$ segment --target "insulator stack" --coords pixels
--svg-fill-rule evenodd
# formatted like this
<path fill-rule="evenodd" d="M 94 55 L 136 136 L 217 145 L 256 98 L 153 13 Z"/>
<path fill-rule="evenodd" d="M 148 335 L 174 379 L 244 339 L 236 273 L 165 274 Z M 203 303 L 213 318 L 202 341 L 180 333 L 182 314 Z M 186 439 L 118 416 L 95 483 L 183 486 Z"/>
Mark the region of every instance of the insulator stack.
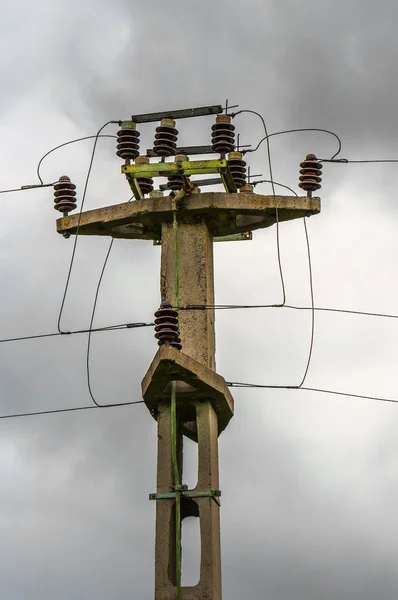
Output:
<path fill-rule="evenodd" d="M 137 177 L 136 180 L 140 188 L 143 195 L 148 194 L 153 191 L 154 186 L 153 183 L 153 179 L 148 177 Z M 145 165 L 150 163 L 149 158 L 146 156 L 138 156 L 135 160 L 135 165 Z"/>
<path fill-rule="evenodd" d="M 126 121 L 121 123 L 121 128 L 117 134 L 117 156 L 125 160 L 134 160 L 139 154 L 139 139 L 140 133 L 136 129 L 136 124 L 132 121 Z"/>
<path fill-rule="evenodd" d="M 170 118 L 165 118 L 161 120 L 160 125 L 156 129 L 155 139 L 154 144 L 154 153 L 158 156 L 162 156 L 167 157 L 175 154 L 177 144 L 176 144 L 178 132 L 175 128 L 175 121 Z"/>
<path fill-rule="evenodd" d="M 322 180 L 320 176 L 322 167 L 323 165 L 318 161 L 317 157 L 313 154 L 307 154 L 305 161 L 300 164 L 299 187 L 303 189 L 308 192 L 309 197 L 315 191 L 321 188 L 321 184 L 320 183 Z"/>
<path fill-rule="evenodd" d="M 54 207 L 57 211 L 62 212 L 65 217 L 70 211 L 75 209 L 77 205 L 76 202 L 76 191 L 75 193 L 76 186 L 73 184 L 68 176 L 61 176 L 58 181 L 54 186 Z"/>
<path fill-rule="evenodd" d="M 231 123 L 231 117 L 225 114 L 216 116 L 216 123 L 212 127 L 212 151 L 222 154 L 233 152 L 235 147 L 235 132 L 234 134 L 235 127 Z"/>
<path fill-rule="evenodd" d="M 173 191 L 179 192 L 183 187 L 184 185 L 184 180 L 182 175 L 174 175 L 168 178 L 168 180 L 167 187 Z M 175 162 L 178 163 L 183 162 L 187 162 L 190 158 L 186 155 L 180 154 L 175 157 Z"/>
<path fill-rule="evenodd" d="M 179 350 L 182 348 L 181 340 L 179 336 L 178 319 L 178 312 L 172 308 L 172 304 L 165 300 L 160 306 L 159 310 L 155 314 L 155 337 L 158 341 L 158 345 L 161 346 L 167 344 Z"/>
<path fill-rule="evenodd" d="M 237 188 L 239 189 L 246 184 L 246 162 L 242 158 L 243 156 L 241 152 L 232 152 L 228 154 L 228 165 L 233 179 Z"/>

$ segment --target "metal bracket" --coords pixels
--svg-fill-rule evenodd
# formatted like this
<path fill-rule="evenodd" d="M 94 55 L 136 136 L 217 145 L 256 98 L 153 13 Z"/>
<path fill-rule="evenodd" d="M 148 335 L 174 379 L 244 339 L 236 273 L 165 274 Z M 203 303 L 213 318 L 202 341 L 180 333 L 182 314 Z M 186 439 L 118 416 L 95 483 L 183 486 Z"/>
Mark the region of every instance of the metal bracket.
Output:
<path fill-rule="evenodd" d="M 142 164 L 122 165 L 121 170 L 126 176 L 135 197 L 138 200 L 142 199 L 142 193 L 136 183 L 136 178 L 169 177 L 175 175 L 181 175 L 185 177 L 193 175 L 201 175 L 219 173 L 227 193 L 236 193 L 237 189 L 227 162 L 224 158 L 217 160 L 188 161 L 178 162 L 165 162 Z"/>
<path fill-rule="evenodd" d="M 168 500 L 175 499 L 178 492 L 182 496 L 188 498 L 213 498 L 218 505 L 220 505 L 219 499 L 221 496 L 221 491 L 219 490 L 189 491 L 186 486 L 177 486 L 183 489 L 179 489 L 165 493 L 155 493 L 149 494 L 149 500 Z"/>

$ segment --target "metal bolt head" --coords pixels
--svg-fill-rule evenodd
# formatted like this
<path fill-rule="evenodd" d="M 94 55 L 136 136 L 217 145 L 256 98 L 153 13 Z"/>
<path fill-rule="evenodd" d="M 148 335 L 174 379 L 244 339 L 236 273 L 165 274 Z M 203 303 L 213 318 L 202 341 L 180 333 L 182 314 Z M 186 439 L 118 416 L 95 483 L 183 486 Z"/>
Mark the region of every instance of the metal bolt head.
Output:
<path fill-rule="evenodd" d="M 253 193 L 254 187 L 254 186 L 248 183 L 247 183 L 239 189 L 239 192 L 242 193 Z"/>
<path fill-rule="evenodd" d="M 243 156 L 243 154 L 242 153 L 238 151 L 233 151 L 235 152 L 230 152 L 228 155 L 228 160 L 242 160 Z"/>
<path fill-rule="evenodd" d="M 175 128 L 176 123 L 175 120 L 174 120 L 170 118 L 165 118 L 161 120 L 160 125 L 162 127 L 168 127 Z"/>
<path fill-rule="evenodd" d="M 141 164 L 149 164 L 149 157 L 141 155 L 136 158 L 134 162 L 138 165 Z"/>
<path fill-rule="evenodd" d="M 122 130 L 123 129 L 130 129 L 135 130 L 136 128 L 136 123 L 132 121 L 128 120 L 130 121 L 123 121 L 120 126 Z"/>
<path fill-rule="evenodd" d="M 231 122 L 231 117 L 228 115 L 223 114 L 221 115 L 217 115 L 216 120 L 216 124 L 221 123 L 230 124 Z"/>
<path fill-rule="evenodd" d="M 189 161 L 189 157 L 187 155 L 183 154 L 179 154 L 175 156 L 175 162 L 185 162 Z"/>

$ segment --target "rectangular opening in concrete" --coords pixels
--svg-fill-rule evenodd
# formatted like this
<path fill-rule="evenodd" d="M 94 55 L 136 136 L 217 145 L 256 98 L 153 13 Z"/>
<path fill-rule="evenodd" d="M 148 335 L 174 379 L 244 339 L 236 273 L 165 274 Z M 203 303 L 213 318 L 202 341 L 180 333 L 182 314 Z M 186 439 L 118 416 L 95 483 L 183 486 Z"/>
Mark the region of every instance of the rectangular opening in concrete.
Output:
<path fill-rule="evenodd" d="M 186 517 L 182 522 L 182 534 L 181 538 L 182 548 L 182 586 L 194 586 L 198 584 L 200 579 L 200 563 L 201 559 L 200 538 L 200 519 L 197 517 Z"/>
<path fill-rule="evenodd" d="M 185 435 L 183 438 L 183 483 L 187 485 L 189 489 L 193 489 L 197 486 L 198 476 L 198 444 L 187 437 Z"/>

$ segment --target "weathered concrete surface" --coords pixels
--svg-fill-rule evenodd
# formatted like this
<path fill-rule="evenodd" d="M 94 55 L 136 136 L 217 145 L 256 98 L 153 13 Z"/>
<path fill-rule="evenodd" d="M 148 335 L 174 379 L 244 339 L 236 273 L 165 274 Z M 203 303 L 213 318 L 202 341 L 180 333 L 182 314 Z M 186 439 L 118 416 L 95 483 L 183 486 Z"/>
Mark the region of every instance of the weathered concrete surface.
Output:
<path fill-rule="evenodd" d="M 206 220 L 212 237 L 229 235 L 246 231 L 250 231 L 271 226 L 277 222 L 276 211 L 280 222 L 317 214 L 320 210 L 320 198 L 285 196 L 261 195 L 253 193 L 244 193 L 228 194 L 220 192 L 188 194 L 184 199 L 179 214 L 179 218 L 201 216 Z M 172 221 L 172 202 L 170 196 L 161 198 L 145 198 L 140 201 L 129 202 L 85 212 L 80 215 L 79 235 L 104 235 L 119 238 L 160 240 L 163 223 Z M 75 234 L 79 223 L 79 214 L 74 214 L 57 220 L 57 232 Z"/>
<path fill-rule="evenodd" d="M 190 402 L 194 400 L 202 401 L 210 401 L 215 411 L 218 421 L 218 430 L 217 435 L 223 431 L 233 416 L 234 404 L 233 398 L 223 378 L 212 370 L 179 350 L 169 346 L 161 346 L 157 352 L 142 382 L 142 394 L 148 409 L 152 412 L 156 411 L 161 402 L 170 402 L 170 381 L 177 381 L 189 384 L 180 390 L 177 388 L 178 411 L 183 411 L 190 406 Z"/>
<path fill-rule="evenodd" d="M 177 230 L 178 244 L 179 292 L 181 306 L 192 304 L 214 305 L 213 241 L 206 222 L 201 216 L 195 218 L 190 215 L 181 222 L 178 212 L 179 225 Z M 210 369 L 215 370 L 215 346 L 214 309 L 179 312 L 179 325 L 184 352 Z M 168 300 L 175 306 L 177 302 L 175 291 L 175 280 L 174 237 L 172 224 L 167 222 L 162 225 L 161 284 L 161 301 Z"/>
<path fill-rule="evenodd" d="M 182 499 L 182 518 L 193 516 L 200 518 L 201 550 L 200 581 L 196 586 L 181 588 L 181 600 L 221 600 L 220 520 L 218 503 L 212 498 Z M 156 514 L 155 585 L 155 600 L 175 600 L 176 596 L 175 522 L 175 500 L 158 500 Z M 219 485 L 218 471 L 217 416 L 210 402 L 191 401 L 189 406 L 194 412 L 198 435 L 198 477 L 197 484 L 193 491 L 217 490 Z M 171 458 L 171 410 L 169 401 L 163 401 L 159 404 L 158 427 L 158 454 L 157 493 L 167 493 L 173 486 L 173 474 Z M 182 476 L 182 439 L 183 417 L 181 411 L 178 411 L 179 452 L 178 457 L 180 476 Z"/>

